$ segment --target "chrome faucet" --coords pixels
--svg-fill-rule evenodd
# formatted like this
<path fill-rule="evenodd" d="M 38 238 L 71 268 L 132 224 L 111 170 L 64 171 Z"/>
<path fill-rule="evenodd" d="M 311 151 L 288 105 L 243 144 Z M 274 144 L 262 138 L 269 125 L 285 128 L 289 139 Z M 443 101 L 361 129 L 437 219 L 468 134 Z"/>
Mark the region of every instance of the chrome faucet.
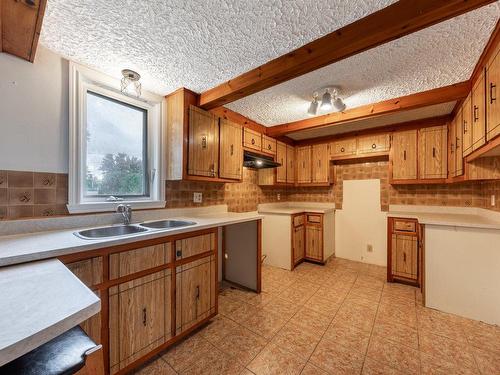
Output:
<path fill-rule="evenodd" d="M 125 225 L 129 225 L 131 221 L 132 217 L 132 208 L 130 205 L 120 204 L 119 204 L 116 209 L 116 210 L 117 213 L 121 213 L 123 217 L 123 224 Z"/>

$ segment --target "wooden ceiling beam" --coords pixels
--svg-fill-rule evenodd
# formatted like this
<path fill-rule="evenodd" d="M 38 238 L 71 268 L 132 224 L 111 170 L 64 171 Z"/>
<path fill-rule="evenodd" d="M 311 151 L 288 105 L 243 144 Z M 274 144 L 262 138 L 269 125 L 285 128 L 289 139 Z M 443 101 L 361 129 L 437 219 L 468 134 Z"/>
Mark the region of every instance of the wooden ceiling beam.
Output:
<path fill-rule="evenodd" d="M 493 0 L 399 0 L 399 1 L 303 46 L 295 50 L 247 72 L 202 93 L 200 97 L 200 107 L 207 109 L 212 109 L 234 101 L 344 59 L 351 56 L 465 13 L 493 2 Z"/>
<path fill-rule="evenodd" d="M 266 134 L 266 127 L 244 116 L 239 113 L 224 107 L 217 107 L 209 111 L 219 117 L 223 118 L 251 129 L 261 133 Z"/>
<path fill-rule="evenodd" d="M 341 112 L 332 113 L 307 119 L 279 125 L 267 129 L 267 135 L 276 137 L 303 130 L 346 123 L 361 119 L 376 117 L 396 112 L 409 110 L 437 104 L 449 102 L 465 98 L 468 94 L 471 88 L 470 81 L 463 82 L 406 96 L 388 100 L 351 109 Z"/>

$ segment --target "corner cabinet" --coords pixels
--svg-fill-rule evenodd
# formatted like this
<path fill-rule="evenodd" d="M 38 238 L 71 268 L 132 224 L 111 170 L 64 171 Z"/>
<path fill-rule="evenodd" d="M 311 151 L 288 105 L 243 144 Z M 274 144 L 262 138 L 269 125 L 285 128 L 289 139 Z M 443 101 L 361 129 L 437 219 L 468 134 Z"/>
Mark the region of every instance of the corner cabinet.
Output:
<path fill-rule="evenodd" d="M 472 149 L 473 151 L 485 144 L 486 138 L 486 129 L 485 96 L 485 77 L 483 72 L 480 78 L 473 86 L 471 99 L 472 97 Z"/>
<path fill-rule="evenodd" d="M 329 185 L 331 181 L 330 176 L 330 155 L 329 144 L 317 144 L 310 146 L 302 146 L 296 148 L 296 174 L 297 178 L 296 180 L 297 184 Z"/>
<path fill-rule="evenodd" d="M 491 140 L 500 134 L 500 99 L 498 95 L 500 91 L 500 49 L 499 49 L 488 65 L 486 72 L 486 102 L 487 124 L 486 140 L 489 141 Z"/>
<path fill-rule="evenodd" d="M 104 360 L 107 373 L 120 375 L 130 372 L 162 350 L 168 347 L 217 314 L 217 229 L 209 229 L 196 232 L 155 239 L 82 253 L 71 254 L 60 258 L 74 274 L 99 295 L 102 300 L 101 312 L 81 324 L 82 328 L 97 342 L 103 345 L 105 356 Z"/>
<path fill-rule="evenodd" d="M 397 218 L 388 218 L 388 232 L 389 236 L 388 240 L 387 277 L 388 282 L 400 282 L 420 287 L 422 278 L 422 240 L 421 235 L 422 231 L 417 220 L 413 219 Z"/>

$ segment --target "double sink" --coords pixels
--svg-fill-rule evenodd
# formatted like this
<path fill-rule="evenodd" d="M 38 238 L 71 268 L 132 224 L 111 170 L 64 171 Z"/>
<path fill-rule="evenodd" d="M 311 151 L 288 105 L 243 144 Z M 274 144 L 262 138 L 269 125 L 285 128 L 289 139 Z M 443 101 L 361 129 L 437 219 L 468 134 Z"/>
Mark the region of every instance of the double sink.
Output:
<path fill-rule="evenodd" d="M 116 237 L 120 237 L 156 230 L 179 228 L 195 225 L 196 223 L 191 221 L 177 220 L 157 220 L 159 221 L 146 222 L 138 224 L 122 225 L 115 225 L 78 231 L 73 234 L 78 237 L 84 239 L 98 239 Z"/>

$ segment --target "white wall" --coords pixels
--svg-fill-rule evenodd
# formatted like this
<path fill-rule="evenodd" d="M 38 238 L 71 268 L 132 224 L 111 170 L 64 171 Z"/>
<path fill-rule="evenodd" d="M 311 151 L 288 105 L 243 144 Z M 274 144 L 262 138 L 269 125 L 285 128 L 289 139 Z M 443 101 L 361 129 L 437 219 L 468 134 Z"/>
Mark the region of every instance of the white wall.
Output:
<path fill-rule="evenodd" d="M 373 264 L 385 266 L 387 262 L 387 222 L 386 213 L 381 211 L 380 196 L 380 179 L 372 180 L 347 180 L 343 181 L 343 198 L 342 209 L 335 212 L 335 253 L 337 257 Z M 367 252 L 367 244 L 373 245 L 373 252 Z"/>
<path fill-rule="evenodd" d="M 428 307 L 493 324 L 500 324 L 500 230 L 425 225 L 425 302 Z"/>
<path fill-rule="evenodd" d="M 14 170 L 56 172 L 68 172 L 68 61 L 44 48 L 39 46 L 34 64 L 4 53 L 0 54 L 0 170 Z"/>

